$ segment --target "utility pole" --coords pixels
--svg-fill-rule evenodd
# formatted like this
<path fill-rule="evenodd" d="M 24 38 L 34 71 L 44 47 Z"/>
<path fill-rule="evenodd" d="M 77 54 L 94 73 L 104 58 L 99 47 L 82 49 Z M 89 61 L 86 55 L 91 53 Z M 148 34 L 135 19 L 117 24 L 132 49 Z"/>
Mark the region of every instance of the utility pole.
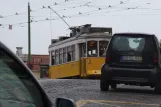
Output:
<path fill-rule="evenodd" d="M 30 10 L 31 12 L 30 7 L 30 3 L 28 3 L 28 65 L 31 70 L 31 37 L 30 24 L 31 23 L 30 18 Z"/>

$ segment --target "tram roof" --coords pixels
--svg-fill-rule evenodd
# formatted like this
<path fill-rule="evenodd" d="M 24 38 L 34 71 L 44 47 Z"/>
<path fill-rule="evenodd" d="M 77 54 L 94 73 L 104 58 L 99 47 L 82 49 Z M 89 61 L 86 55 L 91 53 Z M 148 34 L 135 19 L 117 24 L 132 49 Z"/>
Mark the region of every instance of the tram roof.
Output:
<path fill-rule="evenodd" d="M 50 45 L 49 48 L 59 45 L 73 41 L 81 39 L 84 39 L 93 38 L 93 41 L 95 37 L 95 39 L 98 38 L 105 38 L 110 39 L 112 36 L 112 34 L 106 33 L 93 33 L 87 34 L 88 33 L 85 34 L 77 35 L 61 41 L 59 41 Z"/>

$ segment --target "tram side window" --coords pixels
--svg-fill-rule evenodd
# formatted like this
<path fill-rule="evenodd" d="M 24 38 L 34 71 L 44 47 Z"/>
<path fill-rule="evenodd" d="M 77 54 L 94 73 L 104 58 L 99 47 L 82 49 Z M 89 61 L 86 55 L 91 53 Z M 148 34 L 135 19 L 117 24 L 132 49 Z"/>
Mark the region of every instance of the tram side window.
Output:
<path fill-rule="evenodd" d="M 67 48 L 65 46 L 63 49 L 63 63 L 66 63 L 67 61 Z"/>
<path fill-rule="evenodd" d="M 56 50 L 56 56 L 55 61 L 56 59 L 56 64 L 59 64 L 59 50 Z"/>
<path fill-rule="evenodd" d="M 97 53 L 98 55 L 97 50 L 97 41 L 88 41 L 87 46 L 88 50 L 87 48 L 88 52 L 87 55 L 88 53 L 88 57 L 97 57 Z"/>
<path fill-rule="evenodd" d="M 99 56 L 101 57 L 105 57 L 106 53 L 105 52 L 109 42 L 107 41 L 99 41 Z"/>
<path fill-rule="evenodd" d="M 59 64 L 62 64 L 63 62 L 63 49 L 59 49 Z"/>
<path fill-rule="evenodd" d="M 72 61 L 76 60 L 75 59 L 75 45 L 72 45 L 72 56 L 71 54 L 72 58 Z"/>
<path fill-rule="evenodd" d="M 68 46 L 67 49 L 67 62 L 70 62 L 72 58 L 72 55 L 71 46 Z"/>
<path fill-rule="evenodd" d="M 52 51 L 51 54 L 51 59 L 52 65 L 55 65 L 55 51 Z"/>

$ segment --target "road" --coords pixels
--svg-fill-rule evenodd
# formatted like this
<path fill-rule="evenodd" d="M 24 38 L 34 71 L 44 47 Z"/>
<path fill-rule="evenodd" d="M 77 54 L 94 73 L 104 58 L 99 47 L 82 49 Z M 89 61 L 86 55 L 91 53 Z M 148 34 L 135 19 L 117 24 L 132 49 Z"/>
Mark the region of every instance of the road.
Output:
<path fill-rule="evenodd" d="M 119 85 L 117 89 L 115 90 L 110 89 L 110 91 L 106 92 L 101 92 L 99 88 L 99 80 L 82 80 L 78 79 L 66 80 L 57 79 L 53 80 L 49 79 L 41 79 L 43 80 L 39 80 L 40 84 L 42 85 L 46 92 L 53 102 L 54 103 L 55 102 L 55 98 L 60 97 L 64 97 L 73 99 L 76 102 L 77 106 L 78 107 L 161 107 L 161 95 L 159 95 L 155 94 L 152 88 L 148 87 L 133 86 Z"/>

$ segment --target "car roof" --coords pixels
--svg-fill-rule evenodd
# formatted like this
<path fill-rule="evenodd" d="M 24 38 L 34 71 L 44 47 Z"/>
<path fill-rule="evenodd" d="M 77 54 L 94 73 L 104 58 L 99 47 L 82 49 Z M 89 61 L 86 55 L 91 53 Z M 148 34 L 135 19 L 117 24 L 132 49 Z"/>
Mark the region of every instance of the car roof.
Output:
<path fill-rule="evenodd" d="M 152 36 L 156 36 L 154 34 L 146 33 L 142 33 L 130 32 L 125 32 L 121 33 L 116 33 L 113 35 L 143 35 Z"/>

